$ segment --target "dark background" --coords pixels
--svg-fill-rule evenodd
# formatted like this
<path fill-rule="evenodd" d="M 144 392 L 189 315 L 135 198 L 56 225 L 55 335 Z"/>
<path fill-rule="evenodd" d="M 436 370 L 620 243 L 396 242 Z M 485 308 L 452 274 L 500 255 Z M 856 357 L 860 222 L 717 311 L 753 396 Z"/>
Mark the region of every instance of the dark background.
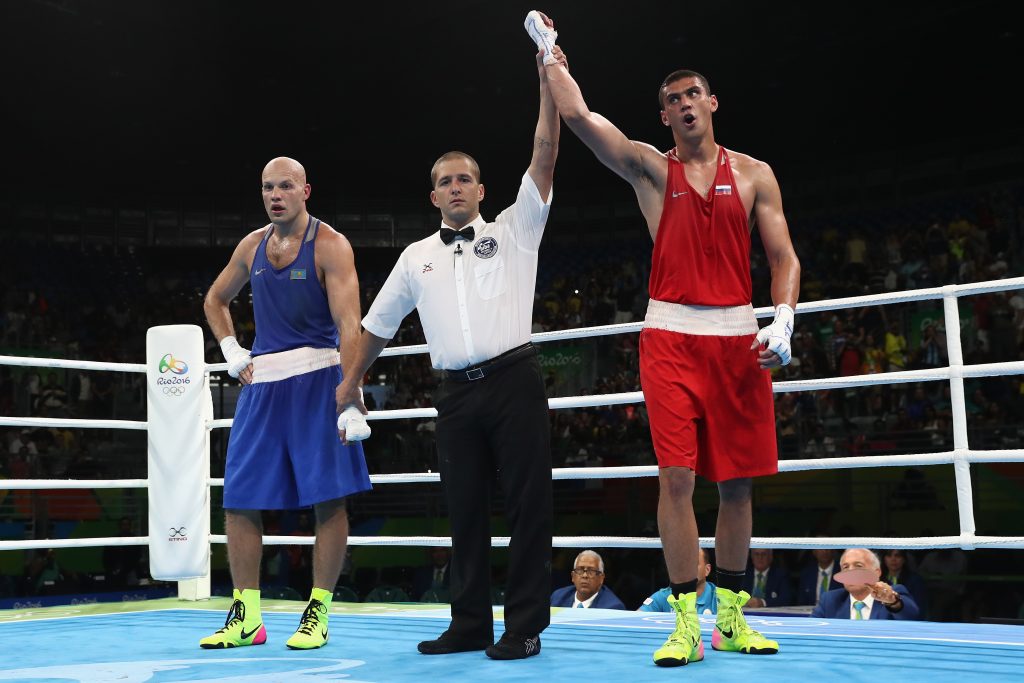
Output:
<path fill-rule="evenodd" d="M 628 136 L 668 149 L 672 136 L 658 121 L 657 90 L 664 75 L 677 68 L 692 68 L 707 75 L 722 105 L 714 121 L 719 142 L 772 163 L 783 186 L 799 179 L 894 163 L 923 145 L 955 153 L 995 150 L 1021 141 L 1019 113 L 1012 104 L 1018 79 L 1011 69 L 1022 61 L 1019 31 L 999 2 L 951 2 L 834 6 L 828 3 L 550 2 L 540 5 L 510 2 L 352 4 L 313 2 L 176 3 L 40 0 L 6 4 L 2 32 L 3 192 L 19 198 L 118 204 L 140 201 L 174 202 L 183 208 L 255 196 L 260 169 L 272 156 L 289 155 L 305 163 L 315 194 L 349 206 L 428 209 L 429 166 L 443 152 L 459 148 L 478 157 L 491 197 L 484 214 L 508 203 L 529 160 L 537 102 L 534 50 L 521 22 L 534 6 L 550 13 L 590 107 L 614 121 Z M 555 183 L 562 198 L 580 202 L 606 192 L 630 202 L 630 188 L 601 166 L 565 129 Z"/>

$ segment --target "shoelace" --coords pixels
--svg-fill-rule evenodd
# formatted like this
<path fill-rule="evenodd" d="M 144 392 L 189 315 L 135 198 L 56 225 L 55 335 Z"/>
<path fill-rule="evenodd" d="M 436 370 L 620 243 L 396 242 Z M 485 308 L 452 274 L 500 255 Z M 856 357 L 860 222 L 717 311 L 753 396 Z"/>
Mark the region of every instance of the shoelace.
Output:
<path fill-rule="evenodd" d="M 670 636 L 668 641 L 679 643 L 684 643 L 692 645 L 696 644 L 698 637 L 693 636 L 690 632 L 688 623 L 684 614 L 683 619 L 683 624 L 677 627 Z"/>
<path fill-rule="evenodd" d="M 297 630 L 305 635 L 312 635 L 319 623 L 319 611 L 327 612 L 322 602 L 312 599 L 303 614 L 300 620 L 300 628 Z"/>
<path fill-rule="evenodd" d="M 737 607 L 720 610 L 720 614 L 725 611 L 725 624 L 729 627 L 726 629 L 719 628 L 720 631 L 725 631 L 732 634 L 730 637 L 734 639 L 741 634 L 749 634 L 761 636 L 759 632 L 751 628 L 741 616 L 741 611 L 739 607 Z"/>
<path fill-rule="evenodd" d="M 224 627 L 217 632 L 221 633 L 227 630 L 234 621 L 244 622 L 245 607 L 241 600 L 235 600 L 229 609 Z"/>

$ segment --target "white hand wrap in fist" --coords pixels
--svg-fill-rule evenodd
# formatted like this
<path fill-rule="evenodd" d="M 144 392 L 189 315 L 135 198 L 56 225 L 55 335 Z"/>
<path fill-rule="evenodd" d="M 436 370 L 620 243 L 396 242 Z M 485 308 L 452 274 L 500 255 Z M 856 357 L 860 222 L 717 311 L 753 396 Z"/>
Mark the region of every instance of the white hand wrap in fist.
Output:
<path fill-rule="evenodd" d="M 557 59 L 552 55 L 558 34 L 553 27 L 549 27 L 545 22 L 544 16 L 536 10 L 532 10 L 527 14 L 524 25 L 529 35 L 535 42 L 538 48 L 544 50 L 544 63 L 548 65 L 557 63 Z"/>
<path fill-rule="evenodd" d="M 241 372 L 247 368 L 252 362 L 249 350 L 241 347 L 237 340 L 234 336 L 228 336 L 220 341 L 220 346 L 224 357 L 228 364 L 228 372 L 231 377 L 238 378 Z"/>
<path fill-rule="evenodd" d="M 761 329 L 757 335 L 757 341 L 762 345 L 779 356 L 782 365 L 788 365 L 791 359 L 791 346 L 790 342 L 794 325 L 794 311 L 789 305 L 781 304 L 776 307 L 774 321 L 769 325 Z"/>
<path fill-rule="evenodd" d="M 368 424 L 366 418 L 358 408 L 353 405 L 344 409 L 338 417 L 337 422 L 337 427 L 339 431 L 344 430 L 346 434 L 345 440 L 349 442 L 361 441 L 367 439 L 371 434 L 371 429 Z M 360 389 L 360 396 L 362 399 L 362 389 Z"/>

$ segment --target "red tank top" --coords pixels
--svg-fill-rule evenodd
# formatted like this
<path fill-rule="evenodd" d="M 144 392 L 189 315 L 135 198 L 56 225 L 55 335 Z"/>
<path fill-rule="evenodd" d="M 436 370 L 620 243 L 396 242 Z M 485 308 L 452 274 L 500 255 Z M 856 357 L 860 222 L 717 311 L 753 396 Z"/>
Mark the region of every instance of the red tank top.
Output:
<path fill-rule="evenodd" d="M 683 304 L 730 306 L 749 304 L 752 300 L 750 256 L 750 229 L 747 215 L 738 192 L 725 148 L 720 146 L 718 166 L 708 200 L 687 182 L 683 166 L 672 149 L 667 153 L 668 173 L 663 209 L 653 250 L 649 289 L 650 297 L 660 301 Z"/>

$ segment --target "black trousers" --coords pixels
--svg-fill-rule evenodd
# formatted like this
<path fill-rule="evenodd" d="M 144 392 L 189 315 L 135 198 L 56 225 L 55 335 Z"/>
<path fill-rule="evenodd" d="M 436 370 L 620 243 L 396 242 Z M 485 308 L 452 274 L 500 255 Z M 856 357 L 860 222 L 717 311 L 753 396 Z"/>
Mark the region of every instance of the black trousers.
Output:
<path fill-rule="evenodd" d="M 492 490 L 497 480 L 507 500 L 505 513 L 510 533 L 508 576 L 504 609 L 506 631 L 527 636 L 538 634 L 550 624 L 551 544 L 553 517 L 549 419 L 542 372 L 535 355 L 501 368 L 483 379 L 469 382 L 442 381 L 436 406 L 438 411 L 436 430 L 441 479 L 449 509 L 453 543 L 451 567 L 452 634 L 474 638 L 493 637 L 490 558 L 490 513 Z"/>

